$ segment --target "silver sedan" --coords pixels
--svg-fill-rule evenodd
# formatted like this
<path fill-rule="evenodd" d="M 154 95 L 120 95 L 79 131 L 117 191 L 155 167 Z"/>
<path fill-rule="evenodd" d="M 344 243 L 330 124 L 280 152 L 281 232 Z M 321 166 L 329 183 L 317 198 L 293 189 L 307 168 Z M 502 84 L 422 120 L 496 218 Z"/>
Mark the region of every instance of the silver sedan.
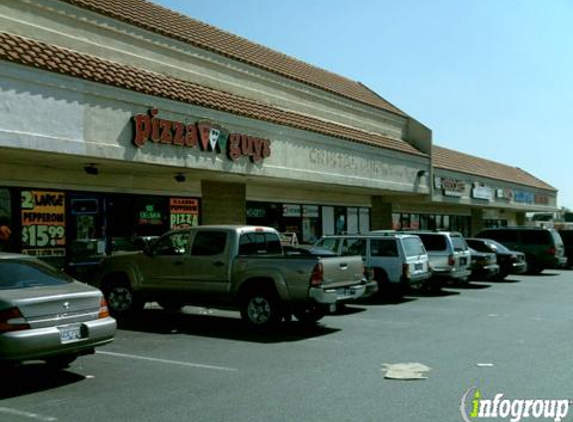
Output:
<path fill-rule="evenodd" d="M 77 281 L 39 260 L 25 255 L 0 253 L 0 364 L 11 364 L 34 360 L 41 360 L 58 367 L 66 367 L 78 356 L 93 353 L 95 347 L 107 344 L 113 341 L 116 330 L 116 321 L 109 314 L 105 300 L 100 290 Z"/>

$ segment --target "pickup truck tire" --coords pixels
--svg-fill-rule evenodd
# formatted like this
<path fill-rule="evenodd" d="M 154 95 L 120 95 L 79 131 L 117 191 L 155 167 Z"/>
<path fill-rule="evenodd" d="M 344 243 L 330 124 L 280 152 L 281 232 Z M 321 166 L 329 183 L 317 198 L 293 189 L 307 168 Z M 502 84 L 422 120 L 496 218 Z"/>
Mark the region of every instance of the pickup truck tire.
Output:
<path fill-rule="evenodd" d="M 138 299 L 127 281 L 122 280 L 120 281 L 111 281 L 104 284 L 102 290 L 106 299 L 110 313 L 115 316 L 122 317 L 132 314 L 142 309 L 145 303 Z"/>
<path fill-rule="evenodd" d="M 260 287 L 247 290 L 243 296 L 241 303 L 241 317 L 250 327 L 261 331 L 265 331 L 275 327 L 279 324 L 282 319 L 283 315 L 282 309 L 278 295 L 272 289 L 264 287 Z"/>

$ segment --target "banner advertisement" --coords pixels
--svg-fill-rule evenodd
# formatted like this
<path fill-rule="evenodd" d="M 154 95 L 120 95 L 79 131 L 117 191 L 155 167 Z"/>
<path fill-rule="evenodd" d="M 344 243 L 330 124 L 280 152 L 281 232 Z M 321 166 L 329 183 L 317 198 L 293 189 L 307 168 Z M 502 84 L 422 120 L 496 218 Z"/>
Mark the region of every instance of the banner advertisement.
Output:
<path fill-rule="evenodd" d="M 21 208 L 22 226 L 21 230 L 22 252 L 26 254 L 41 257 L 50 257 L 65 256 L 65 196 L 64 192 L 31 190 L 26 190 L 21 192 Z"/>

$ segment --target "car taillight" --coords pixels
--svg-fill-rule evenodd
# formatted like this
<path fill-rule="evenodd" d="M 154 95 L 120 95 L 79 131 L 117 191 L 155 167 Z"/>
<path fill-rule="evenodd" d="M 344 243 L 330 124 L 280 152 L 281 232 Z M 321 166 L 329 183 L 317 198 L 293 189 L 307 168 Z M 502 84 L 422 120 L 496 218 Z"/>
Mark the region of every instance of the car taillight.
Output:
<path fill-rule="evenodd" d="M 515 263 L 518 261 L 517 255 L 511 255 L 510 260 L 510 262 Z"/>
<path fill-rule="evenodd" d="M 550 247 L 547 252 L 548 252 L 549 255 L 556 255 L 556 249 L 554 247 Z"/>
<path fill-rule="evenodd" d="M 402 274 L 404 278 L 408 279 L 410 276 L 410 268 L 408 264 L 404 263 L 402 265 Z"/>
<path fill-rule="evenodd" d="M 105 298 L 102 297 L 100 303 L 98 318 L 105 318 L 110 316 L 109 312 Z"/>
<path fill-rule="evenodd" d="M 453 255 L 449 255 L 448 260 L 448 265 L 451 266 L 455 266 L 455 257 Z"/>
<path fill-rule="evenodd" d="M 318 286 L 322 284 L 323 280 L 324 271 L 322 263 L 318 262 L 315 266 L 312 272 L 310 280 L 310 285 L 313 286 Z"/>
<path fill-rule="evenodd" d="M 0 333 L 23 330 L 31 328 L 27 322 L 26 322 L 20 311 L 17 307 L 10 308 L 0 311 Z"/>
<path fill-rule="evenodd" d="M 374 273 L 374 269 L 371 267 L 364 267 L 364 272 L 363 270 L 364 278 L 369 281 L 374 280 L 375 275 Z"/>

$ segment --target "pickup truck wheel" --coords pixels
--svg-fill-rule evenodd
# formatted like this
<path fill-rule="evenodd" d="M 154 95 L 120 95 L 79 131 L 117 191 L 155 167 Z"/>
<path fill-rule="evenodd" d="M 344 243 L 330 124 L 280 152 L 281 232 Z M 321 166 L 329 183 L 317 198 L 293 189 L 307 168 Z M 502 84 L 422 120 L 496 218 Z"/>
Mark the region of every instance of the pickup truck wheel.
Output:
<path fill-rule="evenodd" d="M 252 327 L 261 330 L 265 330 L 275 326 L 281 321 L 283 315 L 280 308 L 280 303 L 276 293 L 269 290 L 254 290 L 245 295 L 241 308 L 241 315 L 243 320 Z"/>
<path fill-rule="evenodd" d="M 104 287 L 103 291 L 111 314 L 117 316 L 124 316 L 135 312 L 142 309 L 144 304 L 135 296 L 133 290 L 126 284 L 122 283 L 120 284 L 112 284 Z"/>

